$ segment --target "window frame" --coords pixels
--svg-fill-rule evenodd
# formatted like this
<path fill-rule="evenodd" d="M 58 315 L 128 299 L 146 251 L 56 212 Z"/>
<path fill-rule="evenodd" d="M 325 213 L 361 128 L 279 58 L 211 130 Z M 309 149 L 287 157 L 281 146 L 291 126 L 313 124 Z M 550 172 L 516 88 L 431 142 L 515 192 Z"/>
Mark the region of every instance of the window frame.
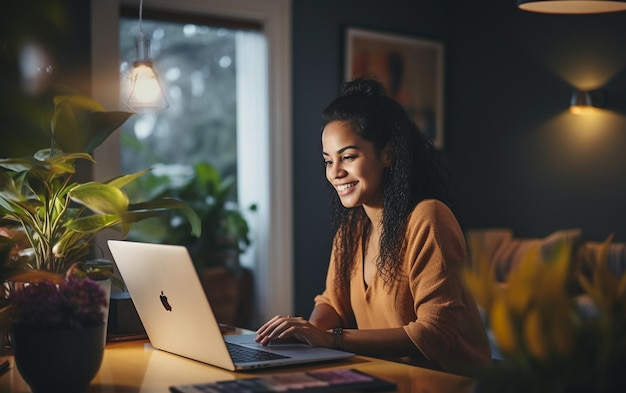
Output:
<path fill-rule="evenodd" d="M 165 11 L 170 10 L 244 19 L 260 23 L 267 40 L 268 131 L 265 151 L 259 152 L 260 157 L 267 157 L 268 163 L 260 167 L 268 185 L 267 196 L 268 206 L 258 206 L 264 219 L 257 228 L 264 236 L 257 237 L 262 244 L 257 244 L 257 260 L 254 264 L 256 314 L 252 322 L 261 323 L 274 315 L 293 313 L 294 304 L 293 277 L 293 216 L 291 138 L 291 0 L 213 0 L 209 2 L 202 0 L 144 0 L 143 6 Z M 119 80 L 118 25 L 120 4 L 139 7 L 139 0 L 91 0 L 92 68 L 92 96 L 107 108 L 114 110 L 121 107 L 119 100 Z M 103 181 L 121 174 L 120 146 L 120 133 L 115 133 L 93 153 L 97 163 L 94 167 L 93 176 L 95 180 Z M 114 235 L 107 233 L 108 239 Z"/>

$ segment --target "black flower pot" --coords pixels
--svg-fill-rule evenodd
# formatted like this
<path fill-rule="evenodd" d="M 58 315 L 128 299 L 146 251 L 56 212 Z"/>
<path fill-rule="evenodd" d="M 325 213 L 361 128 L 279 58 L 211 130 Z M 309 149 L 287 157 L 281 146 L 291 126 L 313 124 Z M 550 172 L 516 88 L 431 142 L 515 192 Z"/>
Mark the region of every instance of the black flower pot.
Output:
<path fill-rule="evenodd" d="M 86 391 L 91 381 L 97 373 L 102 361 L 104 350 L 104 343 L 102 338 L 105 330 L 105 325 L 78 329 L 44 329 L 18 325 L 13 327 L 12 342 L 15 361 L 19 373 L 34 393 L 60 392 L 73 393 L 80 393 Z"/>

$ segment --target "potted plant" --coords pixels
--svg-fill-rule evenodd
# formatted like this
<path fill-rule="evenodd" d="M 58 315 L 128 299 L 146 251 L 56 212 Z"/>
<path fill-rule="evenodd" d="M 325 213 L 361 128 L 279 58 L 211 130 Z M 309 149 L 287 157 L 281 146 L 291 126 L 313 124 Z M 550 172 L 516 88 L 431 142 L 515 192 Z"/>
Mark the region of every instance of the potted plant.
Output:
<path fill-rule="evenodd" d="M 102 339 L 105 329 L 105 314 L 103 310 L 107 303 L 105 292 L 97 283 L 90 279 L 71 277 L 66 280 L 32 282 L 18 289 L 11 290 L 7 297 L 12 305 L 11 319 L 12 323 L 11 339 L 15 363 L 22 377 L 34 393 L 57 392 L 83 392 L 98 371 L 102 360 L 105 343 Z"/>
<path fill-rule="evenodd" d="M 101 105 L 88 97 L 76 96 L 59 96 L 54 98 L 54 110 L 49 119 L 52 143 L 51 148 L 38 151 L 27 157 L 0 159 L 0 221 L 9 228 L 0 234 L 0 244 L 4 244 L 1 275 L 3 294 L 1 298 L 0 319 L 7 326 L 16 326 L 10 316 L 21 307 L 16 301 L 22 295 L 27 296 L 45 280 L 53 283 L 63 297 L 65 286 L 79 278 L 112 277 L 113 265 L 111 261 L 93 260 L 90 254 L 92 242 L 97 234 L 110 227 L 127 235 L 132 223 L 163 214 L 171 209 L 179 210 L 189 220 L 191 232 L 197 236 L 200 232 L 199 216 L 188 206 L 179 200 L 165 197 L 132 203 L 123 188 L 145 174 L 147 170 L 120 176 L 105 182 L 88 181 L 81 183 L 74 180 L 78 161 L 95 162 L 90 153 L 124 122 L 132 114 L 125 112 L 105 112 Z M 14 247 L 18 237 L 25 238 L 27 246 L 22 245 L 18 253 Z M 99 346 L 104 345 L 106 326 L 99 339 Z M 74 302 L 80 302 L 79 292 L 71 296 Z M 46 303 L 47 307 L 54 308 L 57 303 Z M 87 350 L 78 346 L 79 352 Z"/>
<path fill-rule="evenodd" d="M 199 215 L 201 224 L 201 234 L 198 238 L 190 235 L 191 223 L 177 211 L 170 211 L 167 218 L 152 222 L 145 222 L 135 226 L 129 237 L 134 237 L 138 240 L 184 245 L 189 250 L 207 295 L 214 306 L 216 315 L 220 322 L 240 326 L 246 326 L 250 319 L 252 291 L 252 278 L 250 270 L 242 267 L 240 263 L 240 254 L 246 251 L 251 243 L 249 226 L 246 217 L 246 213 L 256 211 L 256 204 L 243 209 L 229 199 L 235 182 L 235 178 L 229 177 L 223 178 L 214 166 L 206 162 L 200 162 L 190 167 L 179 167 L 179 171 L 173 176 L 171 170 L 165 171 L 171 175 L 147 174 L 132 185 L 128 192 L 142 194 L 146 198 L 176 198 L 186 203 Z"/>
<path fill-rule="evenodd" d="M 147 172 L 146 170 L 117 177 L 103 183 L 92 181 L 81 183 L 73 181 L 77 160 L 95 162 L 90 152 L 99 145 L 132 114 L 125 112 L 105 112 L 101 105 L 88 97 L 74 96 L 59 96 L 54 98 L 55 109 L 50 121 L 53 146 L 49 149 L 40 150 L 30 157 L 0 159 L 0 219 L 12 222 L 23 229 L 34 252 L 31 260 L 20 260 L 26 268 L 53 272 L 64 275 L 79 262 L 85 262 L 95 236 L 107 228 L 114 228 L 127 235 L 131 224 L 175 208 L 180 211 L 189 219 L 192 235 L 197 236 L 200 232 L 199 218 L 189 206 L 173 198 L 159 198 L 132 204 L 123 188 Z"/>

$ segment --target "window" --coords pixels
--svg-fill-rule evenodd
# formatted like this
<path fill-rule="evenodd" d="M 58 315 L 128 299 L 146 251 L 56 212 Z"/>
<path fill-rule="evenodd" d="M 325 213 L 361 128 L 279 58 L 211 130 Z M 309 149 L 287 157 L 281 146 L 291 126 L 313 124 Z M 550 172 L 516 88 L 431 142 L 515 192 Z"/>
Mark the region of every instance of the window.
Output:
<path fill-rule="evenodd" d="M 134 172 L 159 164 L 156 168 L 170 169 L 194 164 L 201 161 L 208 161 L 226 176 L 236 176 L 237 163 L 236 94 L 236 70 L 235 62 L 236 36 L 244 31 L 207 25 L 209 21 L 202 24 L 178 22 L 148 18 L 148 10 L 144 10 L 142 28 L 145 34 L 151 36 L 151 49 L 154 65 L 170 105 L 166 110 L 141 116 L 133 116 L 121 127 L 121 156 L 123 173 Z M 121 103 L 128 99 L 130 84 L 127 76 L 136 57 L 134 38 L 138 30 L 137 18 L 121 17 L 119 26 L 121 69 Z"/>
<path fill-rule="evenodd" d="M 249 262 L 243 261 L 254 269 L 258 321 L 263 321 L 275 314 L 291 312 L 293 304 L 291 196 L 290 77 L 290 0 L 219 0 L 208 2 L 200 2 L 193 0 L 144 0 L 144 9 L 151 8 L 165 12 L 204 15 L 253 21 L 260 25 L 263 39 L 257 34 L 239 35 L 236 47 L 237 77 L 248 78 L 236 81 L 237 112 L 236 123 L 239 136 L 237 143 L 237 160 L 238 198 L 241 205 L 257 204 L 258 210 L 251 225 L 255 234 L 256 253 Z M 118 3 L 107 0 L 92 0 L 92 64 L 93 84 L 92 95 L 107 108 L 121 108 L 119 85 L 118 25 L 120 17 Z M 122 173 L 119 131 L 106 141 L 95 153 L 98 164 L 94 169 L 94 177 L 100 181 Z M 122 0 L 124 6 L 139 7 L 133 2 Z M 252 67 L 253 60 L 261 59 L 261 66 Z"/>
<path fill-rule="evenodd" d="M 159 12 L 143 8 L 142 30 L 151 40 L 151 57 L 171 106 L 166 110 L 143 116 L 132 116 L 121 129 L 122 148 L 121 155 L 123 172 L 135 172 L 156 164 L 156 169 L 165 172 L 175 172 L 201 161 L 209 161 L 225 177 L 237 175 L 237 106 L 236 83 L 265 77 L 257 74 L 245 75 L 240 74 L 263 67 L 264 56 L 250 59 L 252 67 L 237 65 L 237 54 L 250 49 L 245 44 L 246 40 L 255 39 L 260 42 L 264 40 L 260 24 L 244 21 L 221 19 L 193 14 Z M 135 38 L 139 30 L 137 7 L 122 7 L 119 27 L 121 70 L 122 76 L 120 102 L 127 100 L 130 93 L 129 73 L 136 58 Z"/>

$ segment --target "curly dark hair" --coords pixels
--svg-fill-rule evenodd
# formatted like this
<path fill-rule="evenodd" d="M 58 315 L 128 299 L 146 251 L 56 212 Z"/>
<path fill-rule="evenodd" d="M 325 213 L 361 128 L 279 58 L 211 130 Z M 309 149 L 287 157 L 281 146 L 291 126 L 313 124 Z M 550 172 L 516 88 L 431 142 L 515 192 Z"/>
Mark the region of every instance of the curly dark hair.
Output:
<path fill-rule="evenodd" d="M 347 122 L 355 133 L 373 144 L 378 155 L 388 145 L 392 147 L 394 160 L 391 167 L 385 172 L 383 180 L 383 211 L 380 244 L 380 254 L 376 264 L 385 286 L 390 287 L 398 279 L 402 258 L 406 250 L 405 235 L 409 215 L 421 200 L 433 198 L 446 202 L 448 189 L 446 174 L 439 152 L 435 149 L 431 140 L 422 133 L 400 104 L 388 96 L 383 85 L 374 79 L 358 78 L 344 84 L 338 97 L 325 108 L 322 114 L 322 131 L 329 122 L 338 121 Z M 371 223 L 362 206 L 354 208 L 344 208 L 335 190 L 331 186 L 331 228 L 336 235 L 333 244 L 337 262 L 336 266 L 339 285 L 346 287 L 355 268 L 352 262 L 360 241 L 368 236 L 371 230 Z"/>

